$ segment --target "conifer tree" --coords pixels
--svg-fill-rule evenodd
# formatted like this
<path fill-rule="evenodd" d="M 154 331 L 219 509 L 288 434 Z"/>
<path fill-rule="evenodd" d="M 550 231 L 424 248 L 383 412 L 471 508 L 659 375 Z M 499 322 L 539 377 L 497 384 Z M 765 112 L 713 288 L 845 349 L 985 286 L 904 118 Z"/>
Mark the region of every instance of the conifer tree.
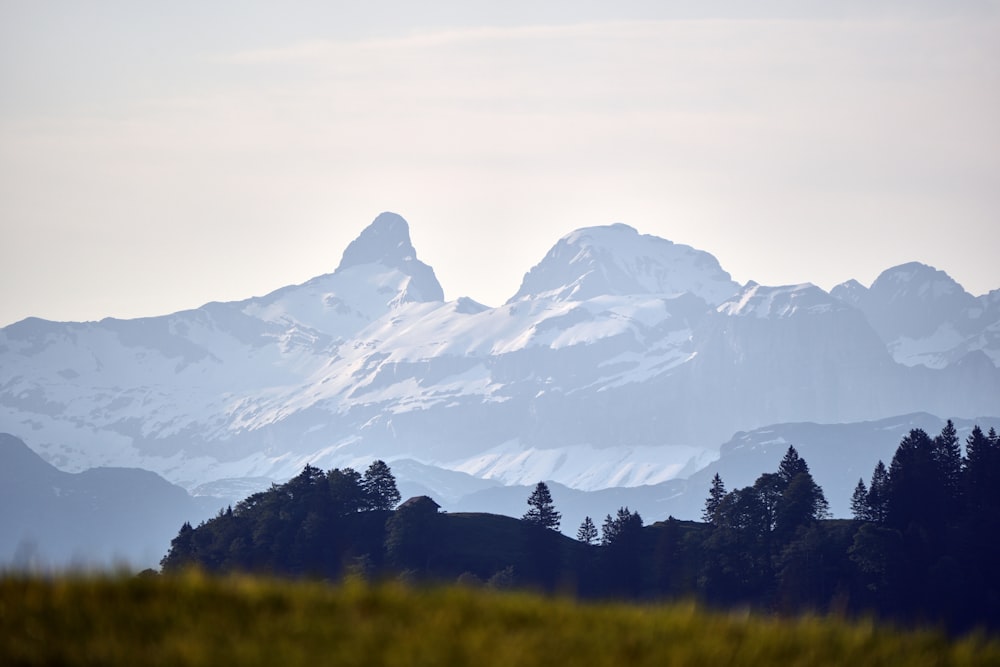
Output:
<path fill-rule="evenodd" d="M 800 457 L 794 446 L 790 445 L 780 464 L 776 477 L 779 481 L 780 500 L 775 511 L 775 527 L 780 527 L 785 539 L 789 538 L 797 527 L 821 519 L 829 517 L 829 506 L 822 489 L 815 481 L 804 458 Z"/>
<path fill-rule="evenodd" d="M 602 524 L 601 531 L 601 546 L 607 546 L 615 540 L 617 529 L 617 525 L 611 515 L 607 514 Z"/>
<path fill-rule="evenodd" d="M 522 518 L 525 521 L 548 529 L 557 530 L 561 519 L 561 514 L 556 511 L 548 486 L 543 482 L 539 482 L 527 501 L 529 509 Z"/>
<path fill-rule="evenodd" d="M 329 495 L 334 514 L 344 516 L 365 510 L 367 506 L 362 476 L 352 468 L 332 469 L 327 473 L 327 482 L 329 490 Z"/>
<path fill-rule="evenodd" d="M 715 525 L 718 511 L 726 494 L 725 486 L 719 474 L 717 472 L 712 479 L 709 495 L 705 502 L 705 506 L 702 515 L 702 520 L 707 523 Z"/>
<path fill-rule="evenodd" d="M 988 438 L 977 424 L 973 428 L 966 440 L 966 456 L 965 461 L 966 465 L 966 469 L 971 469 L 977 466 L 981 460 L 985 457 L 990 445 Z"/>
<path fill-rule="evenodd" d="M 933 456 L 940 475 L 942 484 L 941 493 L 941 500 L 945 505 L 944 509 L 947 515 L 953 516 L 959 512 L 961 500 L 962 454 L 958 436 L 952 420 L 949 419 L 939 435 L 934 438 Z"/>
<path fill-rule="evenodd" d="M 977 424 L 966 440 L 966 452 L 965 465 L 963 473 L 965 491 L 970 509 L 974 511 L 981 509 L 987 492 L 988 466 L 991 444 L 988 438 Z"/>
<path fill-rule="evenodd" d="M 993 427 L 986 436 L 977 424 L 966 440 L 966 453 L 965 468 L 963 472 L 964 482 L 963 486 L 968 500 L 968 509 L 979 514 L 989 508 L 1000 508 L 1000 442 Z"/>
<path fill-rule="evenodd" d="M 606 516 L 602 529 L 601 545 L 606 547 L 620 544 L 624 541 L 633 541 L 642 527 L 642 519 L 638 512 L 631 512 L 628 507 L 620 507 L 613 519 L 610 514 Z"/>
<path fill-rule="evenodd" d="M 805 460 L 800 457 L 796 449 L 790 445 L 779 466 L 778 474 L 785 485 L 788 485 L 796 475 L 803 473 L 809 473 L 809 469 Z"/>
<path fill-rule="evenodd" d="M 590 516 L 586 516 L 579 528 L 577 534 L 577 540 L 583 543 L 590 545 L 594 544 L 598 538 L 598 531 Z"/>
<path fill-rule="evenodd" d="M 367 468 L 362 481 L 362 487 L 367 508 L 371 510 L 391 510 L 400 502 L 401 496 L 397 488 L 395 479 L 388 465 L 383 460 L 376 460 Z"/>
<path fill-rule="evenodd" d="M 874 468 L 868 490 L 868 514 L 871 521 L 881 525 L 887 521 L 888 512 L 889 473 L 883 462 L 879 460 Z"/>
<path fill-rule="evenodd" d="M 892 459 L 889 470 L 889 485 L 887 497 L 888 521 L 892 527 L 905 530 L 912 521 L 924 526 L 936 523 L 941 511 L 939 503 L 942 482 L 936 463 L 933 441 L 923 429 L 912 429 L 901 441 Z"/>
<path fill-rule="evenodd" d="M 872 515 L 868 490 L 863 480 L 860 477 L 858 483 L 852 495 L 851 504 L 851 508 L 854 519 L 861 521 L 872 521 Z"/>

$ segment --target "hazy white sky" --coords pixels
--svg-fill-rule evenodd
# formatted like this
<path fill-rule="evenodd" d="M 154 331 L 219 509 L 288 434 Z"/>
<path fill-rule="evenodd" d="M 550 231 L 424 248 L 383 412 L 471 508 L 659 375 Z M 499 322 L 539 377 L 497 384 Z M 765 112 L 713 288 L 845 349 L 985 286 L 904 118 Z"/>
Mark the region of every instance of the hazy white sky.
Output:
<path fill-rule="evenodd" d="M 778 284 L 811 281 L 825 288 L 852 277 L 868 284 L 886 267 L 916 259 L 946 271 L 976 295 L 1000 287 L 1000 9 L 998 1 L 920 2 L 600 2 L 95 2 L 0 1 L 0 326 L 33 315 L 62 321 L 152 315 L 260 294 L 334 270 L 346 245 L 383 209 L 407 217 L 419 256 L 434 268 L 449 300 L 463 295 L 496 306 L 515 293 L 524 273 L 563 235 L 578 227 L 617 222 L 713 253 L 736 280 Z"/>

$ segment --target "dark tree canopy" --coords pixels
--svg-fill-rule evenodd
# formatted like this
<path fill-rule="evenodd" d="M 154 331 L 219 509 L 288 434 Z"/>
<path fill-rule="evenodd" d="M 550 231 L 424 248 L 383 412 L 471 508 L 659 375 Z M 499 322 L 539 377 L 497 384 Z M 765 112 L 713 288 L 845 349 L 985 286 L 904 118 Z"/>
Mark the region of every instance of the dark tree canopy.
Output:
<path fill-rule="evenodd" d="M 888 514 L 889 474 L 883 462 L 879 459 L 873 471 L 867 495 L 869 520 L 881 525 L 886 522 Z"/>
<path fill-rule="evenodd" d="M 630 511 L 628 507 L 620 507 L 615 516 L 607 515 L 602 526 L 601 546 L 616 546 L 634 540 L 642 526 L 642 519 L 639 513 Z"/>
<path fill-rule="evenodd" d="M 548 486 L 543 482 L 539 482 L 527 501 L 529 508 L 522 518 L 526 522 L 540 526 L 547 529 L 558 530 L 561 519 L 561 514 L 555 508 Z"/>
<path fill-rule="evenodd" d="M 864 521 L 872 521 L 872 515 L 869 502 L 869 493 L 863 479 L 859 478 L 858 483 L 852 495 L 851 502 L 851 510 L 854 519 Z"/>
<path fill-rule="evenodd" d="M 990 429 L 989 435 L 984 434 L 977 425 L 966 440 L 966 460 L 965 464 L 963 490 L 970 510 L 980 515 L 993 507 L 1000 507 L 1000 446 L 1000 442 L 994 429 Z"/>
<path fill-rule="evenodd" d="M 368 510 L 391 510 L 400 502 L 401 496 L 397 488 L 395 480 L 388 465 L 383 460 L 376 460 L 371 463 L 364 475 L 362 486 Z"/>
<path fill-rule="evenodd" d="M 775 514 L 775 530 L 786 540 L 792 537 L 797 530 L 814 522 L 829 517 L 829 506 L 821 487 L 815 482 L 810 473 L 804 472 L 794 476 L 779 499 Z"/>
<path fill-rule="evenodd" d="M 347 515 L 367 509 L 362 476 L 352 468 L 332 469 L 327 474 L 327 481 L 332 504 L 338 508 L 339 515 Z"/>
<path fill-rule="evenodd" d="M 586 544 L 591 545 L 597 541 L 598 537 L 598 530 L 590 516 L 586 516 L 579 528 L 577 534 L 577 540 Z"/>
<path fill-rule="evenodd" d="M 367 511 L 386 506 L 370 502 L 368 492 L 377 488 L 390 507 L 399 501 L 390 469 L 382 461 L 363 478 L 351 469 L 324 471 L 307 464 L 300 474 L 283 484 L 273 484 L 268 490 L 255 493 L 195 528 L 185 523 L 161 563 L 165 571 L 196 565 L 208 571 L 251 571 L 299 575 L 312 574 L 335 575 L 341 570 L 344 556 L 359 544 L 376 541 L 380 557 L 385 519 Z"/>
<path fill-rule="evenodd" d="M 938 450 L 933 439 L 922 429 L 913 429 L 902 439 L 889 467 L 889 488 L 887 508 L 887 519 L 890 526 L 904 531 L 912 524 L 919 525 L 938 524 L 950 510 L 951 503 L 947 500 L 947 484 L 945 471 L 941 465 Z"/>
<path fill-rule="evenodd" d="M 778 474 L 781 479 L 786 485 L 791 483 L 796 475 L 804 473 L 809 473 L 809 469 L 805 460 L 800 457 L 796 449 L 790 445 L 779 465 Z"/>
<path fill-rule="evenodd" d="M 946 504 L 944 511 L 949 514 L 957 512 L 962 499 L 962 456 L 961 445 L 953 422 L 949 419 L 939 435 L 934 438 L 933 445 L 933 457 L 942 483 L 941 494 L 941 501 Z"/>

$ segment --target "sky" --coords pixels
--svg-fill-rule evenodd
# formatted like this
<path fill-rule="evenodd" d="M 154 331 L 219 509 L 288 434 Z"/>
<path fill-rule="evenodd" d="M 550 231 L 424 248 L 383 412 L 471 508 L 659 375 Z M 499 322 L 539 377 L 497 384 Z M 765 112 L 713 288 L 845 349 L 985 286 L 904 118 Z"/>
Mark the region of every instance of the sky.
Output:
<path fill-rule="evenodd" d="M 149 316 L 259 295 L 335 270 L 345 246 L 383 210 L 406 217 L 419 258 L 433 267 L 449 300 L 464 296 L 496 306 L 515 294 L 523 276 L 560 237 L 580 227 L 624 222 L 641 231 L 711 252 L 737 281 L 774 285 L 812 282 L 826 289 L 853 277 L 867 286 L 888 267 L 916 260 L 945 271 L 976 296 L 1000 287 L 1000 1 L 843 1 L 507 2 L 189 2 L 151 3 L 0 1 L 0 327 L 30 316 L 72 321 Z"/>

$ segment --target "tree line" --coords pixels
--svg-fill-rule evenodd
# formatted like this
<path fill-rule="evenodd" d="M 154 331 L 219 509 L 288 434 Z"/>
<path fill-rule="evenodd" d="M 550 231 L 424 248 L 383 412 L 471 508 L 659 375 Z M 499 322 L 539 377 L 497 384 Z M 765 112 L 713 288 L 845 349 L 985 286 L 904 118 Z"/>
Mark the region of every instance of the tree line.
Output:
<path fill-rule="evenodd" d="M 273 484 L 268 490 L 255 493 L 195 528 L 188 523 L 183 524 L 161 564 L 164 571 L 175 571 L 193 565 L 211 572 L 238 571 L 296 575 L 339 576 L 351 558 L 364 559 L 375 551 L 369 541 L 381 539 L 380 526 L 401 498 L 394 477 L 385 461 L 376 460 L 361 474 L 351 468 L 335 469 L 326 472 L 307 464 L 301 473 L 283 485 Z"/>
<path fill-rule="evenodd" d="M 557 531 L 562 521 L 547 485 L 540 481 L 527 499 L 528 509 L 520 519 L 483 514 L 443 513 L 435 500 L 422 495 L 402 503 L 388 465 L 376 460 L 363 475 L 350 469 L 322 471 L 309 465 L 291 481 L 251 496 L 197 527 L 183 525 L 162 562 L 165 573 L 192 565 L 211 571 L 244 571 L 335 579 L 350 571 L 369 576 L 400 576 L 413 579 L 445 579 L 576 592 L 577 596 L 634 599 L 696 598 L 719 607 L 744 606 L 778 612 L 874 613 L 900 622 L 941 622 L 956 631 L 977 626 L 1000 627 L 1000 537 L 1000 440 L 994 430 L 985 435 L 977 426 L 962 447 L 950 420 L 936 437 L 915 429 L 904 437 L 888 467 L 880 460 L 867 483 L 860 479 L 852 498 L 853 519 L 831 519 L 825 495 L 793 445 L 788 448 L 776 471 L 761 474 L 751 486 L 728 490 L 718 474 L 712 479 L 700 522 L 669 519 L 645 526 L 639 513 L 623 507 L 605 517 L 600 527 L 586 516 L 573 540 Z"/>
<path fill-rule="evenodd" d="M 867 484 L 860 479 L 850 502 L 855 519 L 862 523 L 851 545 L 851 559 L 860 570 L 873 604 L 883 613 L 899 617 L 945 617 L 959 624 L 987 618 L 993 625 L 1000 624 L 1000 438 L 993 428 L 986 434 L 976 425 L 965 441 L 964 453 L 953 423 L 949 420 L 939 435 L 932 437 L 917 428 L 902 439 L 887 469 L 882 460 L 877 463 Z"/>

